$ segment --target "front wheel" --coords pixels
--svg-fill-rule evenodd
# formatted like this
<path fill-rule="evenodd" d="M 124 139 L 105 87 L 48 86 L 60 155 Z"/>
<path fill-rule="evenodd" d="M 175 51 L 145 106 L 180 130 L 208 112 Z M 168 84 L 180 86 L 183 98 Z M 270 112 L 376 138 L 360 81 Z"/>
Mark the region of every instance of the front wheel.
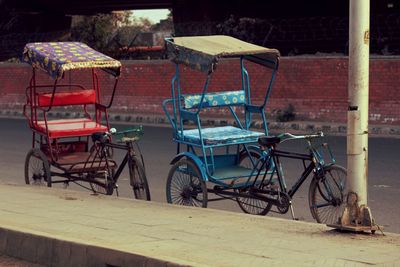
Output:
<path fill-rule="evenodd" d="M 26 184 L 34 185 L 39 186 L 46 186 L 51 187 L 52 185 L 50 167 L 49 162 L 45 154 L 41 150 L 32 148 L 28 153 L 26 157 L 25 164 L 25 171 L 24 169 L 25 176 L 25 180 Z"/>
<path fill-rule="evenodd" d="M 318 178 L 316 174 L 310 184 L 309 193 L 309 203 L 311 214 L 318 223 L 331 224 L 336 224 L 342 215 L 345 205 L 345 188 L 347 176 L 347 172 L 345 168 L 337 165 L 332 165 L 324 168 L 324 175 Z"/>
<path fill-rule="evenodd" d="M 134 196 L 137 199 L 145 200 L 150 201 L 150 192 L 144 168 L 143 166 L 135 156 L 132 160 L 132 162 L 129 167 L 130 168 L 129 172 L 130 176 L 130 183 L 132 187 Z"/>
<path fill-rule="evenodd" d="M 192 206 L 206 208 L 208 200 L 206 184 L 205 183 L 201 176 L 197 166 L 190 160 L 182 159 L 175 163 L 172 167 L 169 173 L 166 186 L 167 202 L 170 203 L 179 205 Z"/>

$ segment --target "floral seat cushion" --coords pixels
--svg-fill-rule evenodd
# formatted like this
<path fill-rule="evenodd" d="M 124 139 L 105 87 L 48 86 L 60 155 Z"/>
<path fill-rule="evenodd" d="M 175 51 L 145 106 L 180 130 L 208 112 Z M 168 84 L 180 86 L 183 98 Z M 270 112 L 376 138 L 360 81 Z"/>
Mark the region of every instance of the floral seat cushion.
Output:
<path fill-rule="evenodd" d="M 222 126 L 224 127 L 206 128 L 201 130 L 202 135 L 205 145 L 230 144 L 248 142 L 248 143 L 257 142 L 259 136 L 263 136 L 263 133 L 254 131 L 246 130 L 231 126 Z M 192 143 L 201 144 L 198 129 L 193 129 L 189 130 L 183 130 L 183 140 Z"/>
<path fill-rule="evenodd" d="M 238 91 L 234 91 L 214 92 L 205 94 L 203 101 L 203 107 L 214 107 L 221 106 L 236 105 L 245 104 L 245 93 L 242 89 Z M 194 94 L 190 95 L 184 95 L 184 105 L 186 109 L 198 108 L 200 103 L 201 98 L 202 94 Z"/>

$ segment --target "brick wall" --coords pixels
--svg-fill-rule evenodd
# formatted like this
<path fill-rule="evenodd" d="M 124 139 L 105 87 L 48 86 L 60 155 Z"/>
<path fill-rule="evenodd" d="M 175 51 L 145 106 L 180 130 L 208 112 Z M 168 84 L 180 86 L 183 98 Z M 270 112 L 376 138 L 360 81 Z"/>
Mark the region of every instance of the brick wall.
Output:
<path fill-rule="evenodd" d="M 290 103 L 294 106 L 296 115 L 298 119 L 338 122 L 345 122 L 347 111 L 347 84 L 348 62 L 346 57 L 287 57 L 282 59 L 278 73 L 267 109 L 268 114 L 276 115 L 279 110 L 284 110 Z M 171 62 L 161 61 L 123 61 L 123 69 L 112 111 L 119 112 L 128 112 L 134 114 L 163 114 L 161 104 L 164 99 L 170 97 L 171 79 L 175 69 Z M 379 57 L 370 59 L 370 123 L 378 123 L 399 124 L 400 120 L 400 61 L 400 57 Z M 25 100 L 24 89 L 28 84 L 31 72 L 30 66 L 24 64 L 0 64 L 0 109 L 22 109 Z M 241 83 L 238 62 L 229 60 L 220 63 L 210 85 L 210 92 L 219 89 L 230 90 L 239 88 Z M 248 63 L 253 101 L 261 101 L 264 95 L 271 72 L 255 64 Z M 200 92 L 204 82 L 204 75 L 186 68 L 182 68 L 182 87 L 185 92 Z M 91 81 L 89 71 L 73 71 L 65 76 L 64 82 L 72 81 L 90 87 Z M 113 78 L 106 74 L 101 74 L 100 79 L 105 93 L 104 99 L 111 90 Z M 41 72 L 38 78 L 41 82 L 52 83 L 51 79 Z"/>

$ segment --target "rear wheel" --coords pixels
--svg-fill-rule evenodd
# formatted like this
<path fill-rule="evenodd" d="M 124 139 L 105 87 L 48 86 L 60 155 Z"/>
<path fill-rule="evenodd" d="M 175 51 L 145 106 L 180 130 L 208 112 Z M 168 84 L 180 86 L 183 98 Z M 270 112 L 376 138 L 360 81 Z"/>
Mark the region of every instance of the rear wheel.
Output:
<path fill-rule="evenodd" d="M 169 172 L 166 186 L 167 202 L 170 203 L 180 205 L 201 207 L 206 208 L 208 200 L 207 194 L 207 190 L 206 185 L 201 176 L 197 166 L 190 160 L 186 159 L 182 159 L 174 164 Z"/>
<path fill-rule="evenodd" d="M 343 212 L 345 205 L 345 188 L 347 176 L 347 172 L 345 168 L 337 165 L 332 165 L 324 169 L 324 175 L 321 177 L 314 177 L 310 185 L 309 194 L 309 204 L 311 213 L 316 221 L 319 223 L 329 224 L 333 224 L 337 223 Z"/>
<path fill-rule="evenodd" d="M 253 198 L 249 194 L 249 197 L 237 197 L 236 200 L 238 204 L 242 211 L 249 214 L 258 215 L 266 215 L 270 210 L 273 205 L 268 202 Z M 253 169 L 255 164 L 259 159 L 261 157 L 260 154 L 254 151 L 250 151 L 250 153 L 243 151 L 240 156 L 239 161 L 239 165 L 248 168 Z M 245 194 L 249 192 L 249 188 L 244 188 L 242 189 L 237 189 L 236 191 L 242 194 Z M 264 185 L 259 185 L 260 189 L 264 189 Z"/>
<path fill-rule="evenodd" d="M 145 200 L 150 201 L 150 192 L 144 168 L 143 166 L 136 157 L 132 157 L 132 163 L 130 167 L 130 183 L 132 187 L 134 196 L 137 199 Z"/>
<path fill-rule="evenodd" d="M 26 184 L 34 185 L 39 186 L 45 186 L 52 187 L 50 168 L 49 162 L 46 156 L 41 150 L 37 149 L 31 149 L 28 153 L 26 157 L 25 164 L 25 180 Z"/>
<path fill-rule="evenodd" d="M 91 157 L 100 159 L 102 161 L 108 161 L 108 166 L 103 170 L 99 171 L 95 173 L 89 173 L 89 180 L 94 180 L 93 182 L 89 182 L 90 187 L 95 194 L 113 195 L 116 185 L 114 181 L 115 168 L 116 164 L 112 164 L 113 160 L 112 161 L 113 155 L 113 151 L 112 147 L 106 146 L 104 147 L 100 144 L 93 144 L 89 150 Z"/>
<path fill-rule="evenodd" d="M 91 179 L 95 180 L 93 182 L 89 182 L 89 184 L 93 192 L 97 194 L 110 195 L 112 195 L 114 191 L 115 184 L 113 180 L 114 169 L 109 168 L 108 170 L 102 171 L 95 173 Z"/>

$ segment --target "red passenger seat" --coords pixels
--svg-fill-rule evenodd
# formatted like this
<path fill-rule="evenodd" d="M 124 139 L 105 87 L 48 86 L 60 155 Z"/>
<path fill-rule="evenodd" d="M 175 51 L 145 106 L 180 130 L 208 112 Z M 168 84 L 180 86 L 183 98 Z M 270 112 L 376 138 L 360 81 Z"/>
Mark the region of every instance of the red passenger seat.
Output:
<path fill-rule="evenodd" d="M 96 104 L 96 94 L 95 90 L 78 90 L 80 91 L 66 92 L 55 92 L 52 106 L 60 106 L 77 105 Z M 37 93 L 38 102 L 39 107 L 46 107 L 50 106 L 51 102 L 52 93 Z"/>
<path fill-rule="evenodd" d="M 87 136 L 97 132 L 103 132 L 108 130 L 108 127 L 88 118 L 72 118 L 74 119 L 69 119 L 47 120 L 47 128 L 45 120 L 39 121 L 33 126 L 36 130 L 46 135 L 48 132 L 49 138 L 60 138 L 82 136 Z M 77 90 L 79 91 L 65 92 L 56 92 L 52 101 L 52 93 L 41 93 L 37 94 L 37 102 L 40 107 L 59 106 L 84 105 L 96 105 L 96 94 L 95 90 Z"/>

